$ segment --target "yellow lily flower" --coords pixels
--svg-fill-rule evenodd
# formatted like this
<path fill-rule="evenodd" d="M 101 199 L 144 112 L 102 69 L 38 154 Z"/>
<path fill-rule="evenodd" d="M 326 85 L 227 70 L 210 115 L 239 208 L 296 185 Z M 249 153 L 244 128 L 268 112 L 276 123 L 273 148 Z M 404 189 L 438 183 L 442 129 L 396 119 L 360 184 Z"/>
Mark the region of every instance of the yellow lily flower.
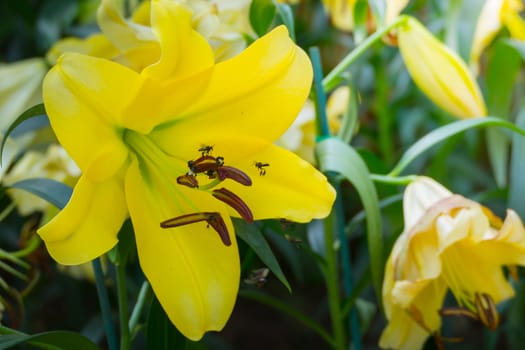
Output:
<path fill-rule="evenodd" d="M 503 27 L 506 26 L 510 33 L 511 37 L 520 40 L 525 40 L 525 22 L 520 16 L 519 12 L 524 10 L 524 6 L 521 0 L 486 0 L 483 6 L 478 19 L 471 48 L 470 59 L 470 64 L 474 72 L 478 73 L 479 67 L 479 60 L 482 53 L 485 49 L 492 41 Z"/>
<path fill-rule="evenodd" d="M 191 11 L 171 0 L 158 0 L 151 3 L 151 24 L 160 46 L 159 60 L 137 72 L 115 62 L 79 54 L 64 54 L 44 79 L 44 103 L 57 138 L 81 169 L 82 174 L 66 207 L 46 225 L 38 230 L 50 253 L 58 262 L 68 265 L 80 264 L 103 254 L 117 244 L 117 233 L 129 212 L 134 228 L 140 264 L 158 299 L 173 323 L 188 339 L 199 340 L 205 331 L 222 329 L 232 310 L 238 289 L 240 269 L 236 241 L 230 215 L 249 221 L 268 218 L 283 218 L 301 223 L 328 215 L 336 193 L 321 173 L 294 154 L 272 144 L 294 119 L 309 93 L 312 71 L 308 57 L 291 40 L 284 26 L 278 27 L 232 59 L 216 64 L 211 47 L 191 26 Z"/>
<path fill-rule="evenodd" d="M 399 26 L 397 36 L 400 51 L 408 71 L 415 83 L 427 97 L 444 110 L 456 117 L 461 118 L 482 117 L 487 115 L 485 103 L 477 83 L 461 58 L 437 39 L 415 18 L 407 17 L 406 21 Z"/>
<path fill-rule="evenodd" d="M 504 266 L 525 265 L 525 229 L 518 215 L 513 210 L 507 210 L 507 216 L 503 222 L 488 209 L 475 202 L 450 192 L 440 184 L 427 177 L 419 177 L 406 188 L 403 199 L 405 228 L 395 243 L 387 263 L 383 287 L 383 300 L 388 324 L 381 337 L 379 345 L 383 348 L 408 349 L 420 349 L 429 335 L 435 335 L 438 339 L 441 326 L 441 315 L 467 315 L 480 321 L 490 329 L 498 326 L 498 316 L 494 305 L 513 296 L 514 292 L 503 271 Z M 459 305 L 458 309 L 441 309 L 447 290 L 451 291 Z"/>

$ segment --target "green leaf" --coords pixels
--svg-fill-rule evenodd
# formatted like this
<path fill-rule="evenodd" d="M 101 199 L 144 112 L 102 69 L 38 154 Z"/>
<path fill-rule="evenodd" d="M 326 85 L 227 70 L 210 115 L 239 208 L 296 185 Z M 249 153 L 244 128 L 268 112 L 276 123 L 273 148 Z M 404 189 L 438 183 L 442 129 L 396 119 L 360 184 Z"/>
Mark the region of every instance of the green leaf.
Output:
<path fill-rule="evenodd" d="M 363 41 L 367 37 L 368 33 L 368 23 L 367 25 L 368 17 L 368 11 L 369 7 L 368 5 L 368 1 L 364 0 L 357 0 L 354 5 L 353 14 L 354 27 L 353 34 L 354 40 L 357 45 Z"/>
<path fill-rule="evenodd" d="M 21 189 L 31 193 L 51 203 L 60 209 L 64 209 L 72 194 L 72 188 L 62 183 L 55 180 L 44 178 L 35 178 L 19 181 L 7 187 Z"/>
<path fill-rule="evenodd" d="M 272 23 L 276 13 L 276 7 L 272 0 L 254 0 L 251 5 L 249 15 L 251 26 L 258 36 L 262 36 L 266 34 Z"/>
<path fill-rule="evenodd" d="M 525 181 L 523 181 L 523 174 L 525 174 L 525 138 L 515 134 L 512 140 L 512 151 L 510 165 L 510 172 L 508 196 L 508 207 L 513 209 L 519 214 L 521 218 L 525 218 L 525 202 L 523 199 L 523 193 L 525 193 Z M 518 115 L 516 121 L 516 125 L 525 129 L 525 108 L 523 108 Z"/>
<path fill-rule="evenodd" d="M 514 46 L 510 45 L 508 41 L 500 39 L 491 51 L 491 55 L 488 62 L 486 80 L 487 102 L 489 114 L 503 118 L 508 119 L 509 112 L 516 80 L 518 74 L 520 70 L 522 61 L 518 49 Z"/>
<path fill-rule="evenodd" d="M 156 297 L 154 297 L 150 306 L 146 328 L 147 342 L 147 349 L 152 350 L 170 350 L 174 349 L 183 350 L 187 348 L 188 341 L 172 324 Z"/>
<path fill-rule="evenodd" d="M 522 60 L 525 61 L 525 42 L 521 40 L 513 39 L 506 39 L 505 42 L 508 45 L 514 47 L 521 56 Z"/>
<path fill-rule="evenodd" d="M 135 240 L 133 227 L 130 219 L 127 219 L 122 226 L 118 234 L 118 244 L 112 249 L 108 253 L 108 258 L 117 266 L 123 263 L 125 264 L 133 253 L 136 251 L 136 244 Z"/>
<path fill-rule="evenodd" d="M 0 337 L 0 350 L 9 349 L 17 345 L 28 343 L 38 348 L 44 349 L 61 350 L 81 349 L 84 350 L 99 350 L 98 346 L 85 337 L 78 333 L 66 331 L 53 331 L 49 332 L 41 333 L 35 335 L 15 334 L 4 335 Z"/>
<path fill-rule="evenodd" d="M 434 130 L 423 137 L 407 149 L 397 164 L 388 175 L 394 177 L 398 176 L 413 160 L 436 144 L 450 137 L 467 130 L 480 127 L 495 126 L 503 127 L 511 130 L 525 136 L 525 130 L 522 129 L 509 122 L 499 118 L 493 117 L 484 117 L 482 118 L 476 118 L 457 121 L 446 125 Z"/>
<path fill-rule="evenodd" d="M 487 88 L 487 102 L 489 114 L 501 117 L 505 119 L 509 119 L 512 97 L 516 79 L 521 67 L 521 57 L 517 48 L 511 45 L 509 45 L 507 41 L 501 40 L 493 47 L 487 68 L 486 86 Z M 487 143 L 489 159 L 496 182 L 499 187 L 503 187 L 506 185 L 508 168 L 509 149 L 510 141 L 509 137 L 501 132 L 501 130 L 489 129 L 487 132 Z"/>
<path fill-rule="evenodd" d="M 359 195 L 366 213 L 367 223 L 367 237 L 370 260 L 372 279 L 376 294 L 379 300 L 381 300 L 381 291 L 383 268 L 384 264 L 383 257 L 383 243 L 381 221 L 381 217 L 376 189 L 371 179 L 369 171 L 365 163 L 357 152 L 349 145 L 336 138 L 327 138 L 317 144 L 316 150 L 321 170 L 325 172 L 335 172 L 341 174 L 346 179 L 352 183 Z"/>
<path fill-rule="evenodd" d="M 295 32 L 295 25 L 293 13 L 291 6 L 285 3 L 276 3 L 277 10 L 279 17 L 285 26 L 287 27 L 289 34 L 293 41 L 297 40 L 296 39 Z"/>
<path fill-rule="evenodd" d="M 46 112 L 43 104 L 42 103 L 32 107 L 28 109 L 19 116 L 9 127 L 6 131 L 3 137 L 2 141 L 0 145 L 0 160 L 2 157 L 6 141 L 7 141 L 8 137 L 13 131 L 16 127 L 26 120 L 41 115 L 46 114 Z"/>
<path fill-rule="evenodd" d="M 280 266 L 271 249 L 265 238 L 255 225 L 246 223 L 245 221 L 239 220 L 233 220 L 236 235 L 244 241 L 257 255 L 261 260 L 291 293 L 291 287 L 280 267 Z"/>

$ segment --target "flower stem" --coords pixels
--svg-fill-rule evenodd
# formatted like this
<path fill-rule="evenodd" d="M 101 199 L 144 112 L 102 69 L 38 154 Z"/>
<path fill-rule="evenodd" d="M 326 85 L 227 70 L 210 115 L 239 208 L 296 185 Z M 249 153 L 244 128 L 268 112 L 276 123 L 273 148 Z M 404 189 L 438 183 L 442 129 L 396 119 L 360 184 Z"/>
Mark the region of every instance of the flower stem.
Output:
<path fill-rule="evenodd" d="M 355 48 L 346 56 L 341 61 L 323 80 L 323 85 L 325 92 L 330 92 L 336 87 L 340 80 L 340 75 L 357 59 L 368 49 L 394 28 L 407 20 L 407 17 L 402 15 L 397 18 L 386 26 L 381 28 L 371 35 Z"/>
<path fill-rule="evenodd" d="M 337 256 L 337 251 L 335 245 L 335 241 L 334 232 L 335 228 L 334 221 L 334 213 L 324 220 L 325 248 L 325 266 L 324 271 L 326 283 L 328 300 L 334 339 L 334 349 L 341 350 L 345 349 L 345 341 L 344 330 L 342 326 L 341 304 L 340 300 L 338 279 Z"/>
<path fill-rule="evenodd" d="M 126 265 L 123 260 L 121 263 L 117 265 L 117 288 L 118 298 L 119 312 L 120 334 L 120 350 L 130 350 L 130 334 L 128 322 L 128 301 L 126 283 L 126 271 L 125 269 Z"/>
<path fill-rule="evenodd" d="M 140 316 L 146 302 L 149 298 L 151 291 L 150 285 L 148 281 L 144 281 L 142 285 L 133 310 L 129 320 L 129 330 L 132 335 L 135 332 Z"/>
<path fill-rule="evenodd" d="M 333 349 L 341 350 L 345 349 L 345 336 L 344 329 L 342 325 L 341 304 L 339 292 L 337 256 L 337 251 L 334 247 L 335 239 L 334 234 L 336 227 L 334 224 L 335 217 L 343 212 L 334 211 L 324 220 L 325 230 L 325 264 L 324 273 L 326 282 L 328 301 L 331 319 L 334 340 Z M 322 68 L 318 47 L 314 47 L 309 50 L 310 57 L 312 61 L 314 76 L 315 104 L 316 108 L 317 134 L 319 139 L 330 137 L 330 133 L 326 113 L 326 97 L 322 82 Z M 336 183 L 337 174 L 330 173 L 326 175 L 331 183 Z M 345 268 L 343 279 L 351 278 L 351 270 Z"/>
<path fill-rule="evenodd" d="M 407 185 L 411 182 L 414 181 L 417 176 L 416 175 L 398 176 L 382 175 L 374 174 L 369 175 L 374 182 L 379 182 L 394 185 Z"/>
<path fill-rule="evenodd" d="M 109 350 L 117 350 L 117 345 L 115 332 L 111 315 L 111 310 L 107 290 L 104 281 L 104 277 L 100 261 L 100 259 L 95 259 L 92 263 L 93 268 L 95 276 L 97 293 L 101 309 L 102 316 L 104 325 L 106 332 L 106 336 Z"/>

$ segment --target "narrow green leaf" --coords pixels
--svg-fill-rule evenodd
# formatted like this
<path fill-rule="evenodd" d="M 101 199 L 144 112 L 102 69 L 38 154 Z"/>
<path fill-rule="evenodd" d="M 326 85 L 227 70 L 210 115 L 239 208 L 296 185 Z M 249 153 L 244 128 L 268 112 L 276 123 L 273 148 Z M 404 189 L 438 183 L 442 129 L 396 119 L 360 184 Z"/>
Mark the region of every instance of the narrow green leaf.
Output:
<path fill-rule="evenodd" d="M 277 3 L 279 2 L 275 3 L 279 17 L 285 26 L 287 27 L 289 34 L 293 41 L 297 40 L 296 39 L 295 34 L 295 25 L 293 13 L 291 6 L 285 3 Z"/>
<path fill-rule="evenodd" d="M 508 203 L 508 207 L 513 209 L 519 214 L 521 218 L 525 218 L 525 200 L 523 200 L 523 193 L 525 193 L 525 181 L 522 180 L 525 173 L 525 138 L 518 135 L 514 135 L 512 141 L 512 150 L 510 166 L 510 170 Z M 516 121 L 516 125 L 519 127 L 525 128 L 525 108 L 523 108 L 518 115 Z"/>
<path fill-rule="evenodd" d="M 489 114 L 503 118 L 509 115 L 509 111 L 515 86 L 516 78 L 521 68 L 522 61 L 519 50 L 515 46 L 511 45 L 505 40 L 501 40 L 496 43 L 491 51 L 491 55 L 487 67 L 486 83 L 487 99 Z"/>
<path fill-rule="evenodd" d="M 72 188 L 62 183 L 55 180 L 44 178 L 34 178 L 32 179 L 28 179 L 17 182 L 9 186 L 11 188 L 21 189 L 31 193 L 51 203 L 60 209 L 64 209 L 72 194 Z"/>
<path fill-rule="evenodd" d="M 367 23 L 368 19 L 368 1 L 364 0 L 357 0 L 354 5 L 353 14 L 354 29 L 353 32 L 354 40 L 357 45 L 361 43 L 368 35 L 368 27 Z"/>
<path fill-rule="evenodd" d="M 291 287 L 284 274 L 268 243 L 262 234 L 255 225 L 249 224 L 241 220 L 233 220 L 236 234 L 240 238 L 254 251 L 261 260 L 291 293 Z"/>
<path fill-rule="evenodd" d="M 43 103 L 34 106 L 28 109 L 19 116 L 9 127 L 6 131 L 3 137 L 2 141 L 0 145 L 0 163 L 2 158 L 2 157 L 6 141 L 7 141 L 8 137 L 16 127 L 26 120 L 41 115 L 46 114 L 46 112 Z"/>
<path fill-rule="evenodd" d="M 0 337 L 0 350 L 9 349 L 17 345 L 28 343 L 38 348 L 45 349 L 68 350 L 74 349 L 91 350 L 99 350 L 98 346 L 85 337 L 78 333 L 66 331 L 53 331 L 49 332 L 41 333 L 35 335 L 15 334 L 4 335 Z"/>
<path fill-rule="evenodd" d="M 358 153 L 349 145 L 336 138 L 328 138 L 319 142 L 316 149 L 321 170 L 325 172 L 329 171 L 339 173 L 352 183 L 359 195 L 366 213 L 367 221 L 367 236 L 372 278 L 373 283 L 378 300 L 381 300 L 381 291 L 383 268 L 383 243 L 381 221 L 381 217 L 376 189 L 371 179 L 369 171 L 366 165 Z"/>
<path fill-rule="evenodd" d="M 521 40 L 513 39 L 506 39 L 504 40 L 507 45 L 514 47 L 521 56 L 521 58 L 524 62 L 525 60 L 525 42 Z"/>
<path fill-rule="evenodd" d="M 481 127 L 494 126 L 503 127 L 511 130 L 525 136 L 525 130 L 522 129 L 509 122 L 499 118 L 493 117 L 486 117 L 482 118 L 476 118 L 457 121 L 441 127 L 429 133 L 420 139 L 409 148 L 405 152 L 397 164 L 388 175 L 394 177 L 399 175 L 413 160 L 436 144 L 452 136 L 470 129 Z"/>
<path fill-rule="evenodd" d="M 266 34 L 272 23 L 274 19 L 277 10 L 275 5 L 272 0 L 253 0 L 250 9 L 249 15 L 251 26 L 258 36 L 262 36 Z"/>
<path fill-rule="evenodd" d="M 507 41 L 501 40 L 492 48 L 487 68 L 486 85 L 488 110 L 490 114 L 507 119 L 510 114 L 511 103 L 517 75 L 521 68 L 521 57 L 517 48 L 511 45 L 509 45 Z M 499 130 L 490 128 L 487 132 L 487 143 L 489 159 L 496 182 L 499 187 L 505 187 L 507 180 L 510 138 Z"/>

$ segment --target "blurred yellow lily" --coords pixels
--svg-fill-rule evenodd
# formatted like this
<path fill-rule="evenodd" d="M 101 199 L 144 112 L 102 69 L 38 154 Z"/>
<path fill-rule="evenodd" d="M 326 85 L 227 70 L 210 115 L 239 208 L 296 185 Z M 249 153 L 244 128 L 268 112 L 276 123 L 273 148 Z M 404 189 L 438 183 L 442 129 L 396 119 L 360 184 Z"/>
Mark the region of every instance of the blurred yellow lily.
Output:
<path fill-rule="evenodd" d="M 134 227 L 140 264 L 158 299 L 171 320 L 186 337 L 197 341 L 207 330 L 221 330 L 232 311 L 239 284 L 239 260 L 235 237 L 230 216 L 240 217 L 248 221 L 267 218 L 283 218 L 301 223 L 328 215 L 335 196 L 325 177 L 309 164 L 292 153 L 272 144 L 292 122 L 309 93 L 312 71 L 308 58 L 290 39 L 283 25 L 257 41 L 235 58 L 216 64 L 211 46 L 191 26 L 191 11 L 171 0 L 160 0 L 151 2 L 151 25 L 160 47 L 159 59 L 138 72 L 111 61 L 78 54 L 64 54 L 44 79 L 44 101 L 52 127 L 62 145 L 77 163 L 82 172 L 69 203 L 56 217 L 38 231 L 52 256 L 62 264 L 79 264 L 100 256 L 117 244 L 117 232 L 129 213 Z"/>
<path fill-rule="evenodd" d="M 505 26 L 509 30 L 511 37 L 520 40 L 525 40 L 525 22 L 519 13 L 525 8 L 521 0 L 486 0 L 479 16 L 471 48 L 470 59 L 470 64 L 474 72 L 478 73 L 479 60 L 482 53 L 485 49 L 492 41 L 500 30 Z"/>
<path fill-rule="evenodd" d="M 41 96 L 41 82 L 48 69 L 44 59 L 40 58 L 32 58 L 17 62 L 0 64 L 0 131 L 4 132 L 20 114 L 30 107 L 40 102 Z"/>
<path fill-rule="evenodd" d="M 503 271 L 503 266 L 525 265 L 525 230 L 519 216 L 513 211 L 508 209 L 506 218 L 503 222 L 488 209 L 475 202 L 450 192 L 440 184 L 427 177 L 419 177 L 406 188 L 403 199 L 405 228 L 395 243 L 387 263 L 383 287 L 383 301 L 388 324 L 381 337 L 380 344 L 382 348 L 405 349 L 420 349 L 429 335 L 435 335 L 438 340 L 441 326 L 441 315 L 467 315 L 480 321 L 491 329 L 498 326 L 498 315 L 494 305 L 513 296 L 514 292 Z M 451 291 L 459 305 L 458 309 L 441 309 L 447 290 Z"/>
<path fill-rule="evenodd" d="M 276 144 L 294 152 L 302 158 L 315 165 L 314 149 L 316 141 L 315 106 L 311 100 L 307 100 L 304 105 L 299 114 L 293 123 L 283 135 L 277 140 Z M 348 107 L 350 96 L 350 89 L 346 86 L 342 86 L 334 90 L 327 100 L 326 110 L 330 130 L 332 134 L 337 133 L 340 127 L 342 117 Z"/>
<path fill-rule="evenodd" d="M 80 170 L 61 146 L 55 144 L 51 144 L 45 153 L 31 150 L 24 153 L 22 157 L 14 164 L 4 177 L 3 181 L 5 185 L 9 186 L 19 181 L 31 178 L 49 178 L 73 186 L 80 175 Z M 57 213 L 56 208 L 47 201 L 36 196 L 26 191 L 17 189 L 9 189 L 8 193 L 12 199 L 21 215 L 26 216 L 36 211 L 40 211 L 45 214 L 41 222 L 46 222 Z"/>
<path fill-rule="evenodd" d="M 477 83 L 461 58 L 437 39 L 415 18 L 407 17 L 406 21 L 399 25 L 397 35 L 400 51 L 408 71 L 415 83 L 425 94 L 431 100 L 445 111 L 458 118 L 484 117 L 487 113 L 485 103 Z"/>

